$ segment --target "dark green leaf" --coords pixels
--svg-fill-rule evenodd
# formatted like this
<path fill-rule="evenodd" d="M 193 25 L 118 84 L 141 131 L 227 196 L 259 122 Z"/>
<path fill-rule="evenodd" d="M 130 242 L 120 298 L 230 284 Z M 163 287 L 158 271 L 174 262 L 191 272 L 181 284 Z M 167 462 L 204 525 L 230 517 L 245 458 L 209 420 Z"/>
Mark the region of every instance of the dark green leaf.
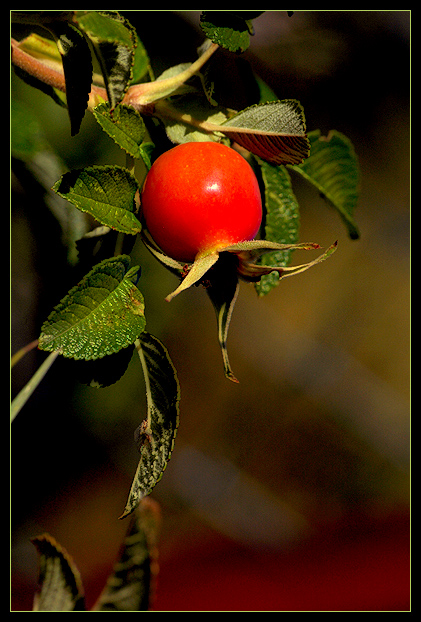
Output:
<path fill-rule="evenodd" d="M 239 53 L 243 52 L 249 47 L 249 37 L 251 26 L 249 22 L 238 14 L 227 11 L 203 11 L 200 17 L 200 25 L 205 34 L 211 41 L 232 52 Z"/>
<path fill-rule="evenodd" d="M 94 267 L 59 303 L 42 326 L 39 341 L 40 350 L 59 351 L 64 357 L 87 360 L 96 359 L 117 352 L 135 342 L 145 327 L 144 306 L 142 295 L 135 284 L 139 268 L 136 266 L 130 269 L 130 258 L 125 255 L 105 260 Z"/>
<path fill-rule="evenodd" d="M 131 84 L 135 84 L 147 79 L 148 78 L 152 79 L 152 71 L 149 58 L 146 49 L 143 44 L 140 40 L 137 34 L 136 35 L 135 54 Z"/>
<path fill-rule="evenodd" d="M 52 188 L 55 192 L 69 201 L 82 211 L 90 214 L 100 223 L 123 233 L 135 235 L 141 231 L 141 224 L 134 213 L 136 209 L 135 197 L 139 187 L 135 178 L 126 168 L 110 165 L 104 166 L 94 166 L 79 170 L 70 171 L 62 176 Z"/>
<path fill-rule="evenodd" d="M 109 102 L 98 105 L 93 109 L 93 113 L 97 121 L 108 135 L 127 153 L 135 158 L 141 158 L 141 145 L 146 132 L 145 124 L 139 112 L 132 107 L 120 104 L 111 112 Z"/>
<path fill-rule="evenodd" d="M 99 62 L 104 79 L 111 110 L 122 100 L 132 78 L 136 43 L 137 41 L 135 32 L 129 23 L 115 11 L 76 11 L 74 19 L 77 24 L 90 39 Z"/>
<path fill-rule="evenodd" d="M 39 554 L 39 562 L 40 566 L 39 575 L 40 592 L 35 596 L 33 611 L 84 611 L 84 600 L 80 574 L 67 552 L 47 533 L 31 539 Z"/>
<path fill-rule="evenodd" d="M 91 54 L 88 43 L 80 31 L 71 24 L 67 22 L 55 22 L 50 28 L 56 39 L 57 46 L 62 58 L 63 68 L 66 85 L 66 98 L 71 127 L 71 135 L 77 135 L 87 106 L 92 82 L 92 65 Z"/>
<path fill-rule="evenodd" d="M 292 189 L 290 177 L 285 167 L 272 165 L 264 161 L 259 160 L 264 188 L 265 212 L 262 235 L 263 239 L 285 244 L 293 244 L 299 241 L 299 206 Z M 292 250 L 286 251 L 276 251 L 263 255 L 259 263 L 266 266 L 287 266 L 290 262 Z M 261 296 L 267 294 L 279 281 L 278 273 L 274 272 L 265 276 L 255 285 L 257 293 Z"/>
<path fill-rule="evenodd" d="M 334 130 L 330 131 L 327 137 L 321 135 L 320 130 L 311 132 L 308 136 L 311 146 L 310 156 L 307 160 L 292 168 L 318 189 L 325 200 L 337 210 L 347 227 L 351 238 L 356 240 L 359 236 L 359 231 L 353 217 L 359 195 L 359 169 L 357 156 L 350 140 L 342 134 Z"/>
<path fill-rule="evenodd" d="M 150 498 L 143 498 L 137 507 L 132 519 L 130 527 L 125 538 L 119 559 L 108 581 L 95 606 L 93 611 L 145 611 L 149 608 L 154 587 L 156 570 L 156 550 L 158 535 L 160 528 L 160 512 L 158 504 Z"/>
<path fill-rule="evenodd" d="M 180 391 L 176 372 L 166 349 L 158 339 L 144 331 L 135 344 L 139 355 L 145 379 L 147 402 L 147 416 L 136 431 L 135 436 L 141 456 L 124 511 L 121 518 L 130 514 L 137 506 L 142 498 L 148 495 L 161 478 L 170 458 L 179 422 L 179 407 Z"/>

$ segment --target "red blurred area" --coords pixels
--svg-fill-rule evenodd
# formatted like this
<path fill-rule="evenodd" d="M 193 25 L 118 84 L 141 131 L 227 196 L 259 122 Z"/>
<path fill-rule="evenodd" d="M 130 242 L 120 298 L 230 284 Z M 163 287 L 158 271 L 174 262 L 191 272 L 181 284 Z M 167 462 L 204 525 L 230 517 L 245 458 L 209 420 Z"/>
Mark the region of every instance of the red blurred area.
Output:
<path fill-rule="evenodd" d="M 184 550 L 180 554 L 161 560 L 154 611 L 410 611 L 410 540 L 409 517 L 405 514 L 383 520 L 361 519 L 350 519 L 285 552 L 259 553 L 237 544 L 216 533 L 190 550 Z"/>

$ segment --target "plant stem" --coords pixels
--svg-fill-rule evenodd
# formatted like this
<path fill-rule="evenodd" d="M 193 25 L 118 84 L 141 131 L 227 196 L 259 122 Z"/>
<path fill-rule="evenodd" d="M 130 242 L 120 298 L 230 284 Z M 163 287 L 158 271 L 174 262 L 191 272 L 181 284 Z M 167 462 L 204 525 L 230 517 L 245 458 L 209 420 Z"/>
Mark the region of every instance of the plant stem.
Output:
<path fill-rule="evenodd" d="M 168 96 L 189 79 L 197 73 L 219 47 L 217 43 L 212 43 L 199 58 L 186 69 L 178 74 L 172 77 L 147 83 L 130 86 L 122 102 L 131 105 L 138 110 L 141 106 L 146 106 Z"/>
<path fill-rule="evenodd" d="M 141 364 L 145 382 L 147 402 L 147 418 L 146 420 L 147 424 L 144 433 L 149 436 L 152 434 L 151 425 L 152 421 L 151 414 L 151 409 L 150 407 L 153 402 L 152 398 L 152 394 L 150 384 L 148 368 L 145 359 L 140 340 L 136 339 L 135 343 L 135 347 L 138 353 Z"/>
<path fill-rule="evenodd" d="M 16 352 L 11 358 L 11 368 L 27 353 L 37 346 L 38 344 L 38 339 L 36 339 L 25 346 Z"/>
<path fill-rule="evenodd" d="M 49 355 L 32 377 L 15 398 L 11 405 L 11 421 L 13 421 L 46 374 L 57 357 L 61 353 L 58 351 L 54 351 Z"/>
<path fill-rule="evenodd" d="M 147 114 L 153 114 L 153 103 L 171 93 L 199 71 L 207 61 L 218 48 L 218 44 L 212 43 L 198 59 L 182 72 L 171 78 L 130 86 L 123 99 L 123 103 L 131 105 L 142 113 Z M 63 70 L 59 71 L 50 67 L 45 63 L 22 50 L 17 41 L 12 38 L 12 62 L 22 70 L 46 84 L 61 91 L 66 93 L 66 86 Z M 88 108 L 92 110 L 99 102 L 108 100 L 106 89 L 92 84 L 89 99 Z"/>

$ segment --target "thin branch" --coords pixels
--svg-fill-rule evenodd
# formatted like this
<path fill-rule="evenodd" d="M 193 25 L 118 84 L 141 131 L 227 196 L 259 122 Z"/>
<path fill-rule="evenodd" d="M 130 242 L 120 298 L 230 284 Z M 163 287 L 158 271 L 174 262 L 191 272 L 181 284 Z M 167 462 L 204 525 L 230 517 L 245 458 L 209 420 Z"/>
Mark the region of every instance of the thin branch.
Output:
<path fill-rule="evenodd" d="M 200 57 L 185 70 L 179 74 L 170 78 L 130 86 L 123 99 L 123 103 L 130 105 L 145 114 L 152 114 L 154 107 L 150 105 L 157 100 L 168 95 L 168 93 L 180 86 L 201 69 L 201 68 L 218 48 L 219 46 L 213 42 Z M 66 85 L 63 70 L 59 71 L 22 50 L 16 40 L 12 39 L 12 63 L 30 75 L 48 85 L 66 93 Z M 92 110 L 99 102 L 108 100 L 106 89 L 98 86 L 92 85 L 89 99 L 88 108 Z"/>
<path fill-rule="evenodd" d="M 36 339 L 35 340 L 26 345 L 16 352 L 11 358 L 11 368 L 13 368 L 16 363 L 27 353 L 33 349 L 38 346 L 39 341 L 40 340 Z"/>
<path fill-rule="evenodd" d="M 41 61 L 22 50 L 19 46 L 18 42 L 12 38 L 11 40 L 12 50 L 12 63 L 27 73 L 46 84 L 63 92 L 66 91 L 64 75 L 63 71 L 57 71 Z"/>
<path fill-rule="evenodd" d="M 186 69 L 175 76 L 164 79 L 132 86 L 129 88 L 123 100 L 123 102 L 131 105 L 136 108 L 152 103 L 166 96 L 182 85 L 199 71 L 219 47 L 218 44 L 212 43 L 199 58 Z"/>
<path fill-rule="evenodd" d="M 54 351 L 48 356 L 29 381 L 14 399 L 11 405 L 11 422 L 15 418 L 32 394 L 44 377 L 45 375 L 60 353 L 59 351 Z"/>

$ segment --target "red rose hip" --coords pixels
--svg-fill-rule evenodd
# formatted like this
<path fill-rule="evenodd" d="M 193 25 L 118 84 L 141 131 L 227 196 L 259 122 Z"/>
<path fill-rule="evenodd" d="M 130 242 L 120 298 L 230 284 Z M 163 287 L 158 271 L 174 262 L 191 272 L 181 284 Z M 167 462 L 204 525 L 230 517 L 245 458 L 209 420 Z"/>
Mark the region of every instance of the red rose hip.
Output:
<path fill-rule="evenodd" d="M 229 147 L 215 142 L 189 142 L 177 146 L 162 154 L 153 164 L 146 178 L 142 193 L 142 210 L 147 229 L 158 246 L 171 258 L 184 262 L 193 262 L 197 256 L 215 252 L 229 245 L 253 239 L 259 231 L 262 218 L 262 200 L 257 179 L 250 165 L 241 155 Z"/>

